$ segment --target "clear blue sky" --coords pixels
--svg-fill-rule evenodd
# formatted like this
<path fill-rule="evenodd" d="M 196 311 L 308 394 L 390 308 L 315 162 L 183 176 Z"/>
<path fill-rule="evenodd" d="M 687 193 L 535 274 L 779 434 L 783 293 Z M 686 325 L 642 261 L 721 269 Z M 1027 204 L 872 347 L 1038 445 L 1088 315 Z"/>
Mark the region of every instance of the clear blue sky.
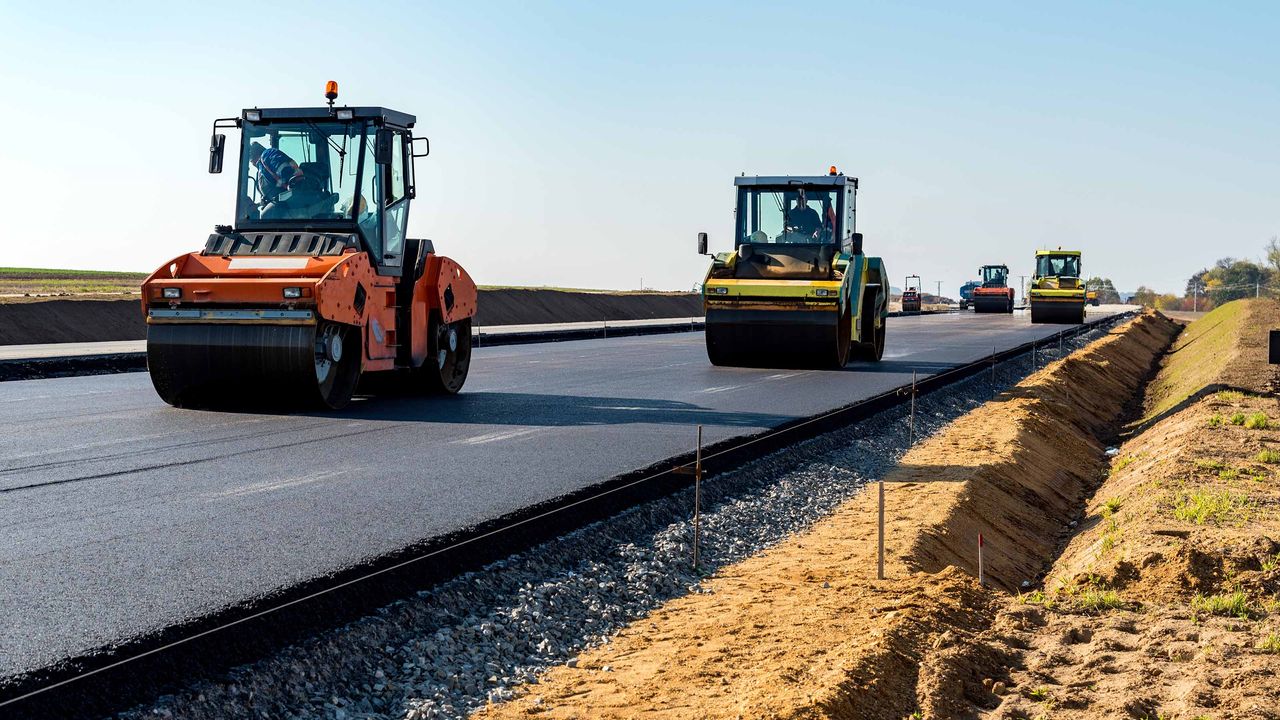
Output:
<path fill-rule="evenodd" d="M 1122 290 L 1143 283 L 1178 292 L 1190 271 L 1225 255 L 1256 257 L 1280 225 L 1280 7 L 1273 3 L 821 3 L 527 3 L 515 2 L 247 3 L 34 3 L 0 0 L 1 186 L 8 211 L 0 230 L 0 265 L 148 270 L 201 245 L 214 224 L 231 220 L 235 174 L 205 174 L 209 123 L 246 107 L 320 105 L 324 80 L 339 80 L 345 103 L 385 105 L 416 114 L 434 152 L 418 164 L 419 198 L 411 216 L 411 235 L 433 238 L 440 251 L 461 261 L 480 283 L 626 288 L 688 288 L 700 281 L 707 262 L 695 254 L 695 233 L 709 231 L 714 249 L 728 249 L 732 224 L 731 177 L 737 174 L 817 174 L 833 164 L 862 179 L 860 223 L 869 253 L 883 255 L 894 278 L 916 273 L 952 292 L 984 262 L 1004 262 L 1024 274 L 1035 247 L 1063 245 L 1083 249 L 1086 273 L 1110 276 Z"/>

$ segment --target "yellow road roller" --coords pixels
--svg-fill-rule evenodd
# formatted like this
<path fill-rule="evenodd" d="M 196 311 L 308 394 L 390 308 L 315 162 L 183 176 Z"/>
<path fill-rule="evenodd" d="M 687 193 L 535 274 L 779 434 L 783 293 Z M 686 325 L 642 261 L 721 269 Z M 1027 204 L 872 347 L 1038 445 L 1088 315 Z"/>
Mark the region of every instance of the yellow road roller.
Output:
<path fill-rule="evenodd" d="M 703 284 L 707 353 L 712 364 L 732 366 L 842 368 L 851 360 L 879 361 L 883 353 L 888 305 L 888 282 L 883 260 L 864 255 L 862 234 L 855 231 L 857 178 L 846 176 L 832 167 L 827 175 L 737 177 L 734 181 L 737 199 L 733 251 L 712 254 L 712 263 Z M 707 256 L 707 233 L 698 234 L 698 252 Z"/>
<path fill-rule="evenodd" d="M 1029 302 L 1032 323 L 1083 323 L 1085 318 L 1086 292 L 1081 276 L 1081 251 L 1059 250 L 1037 250 L 1035 257 L 1035 270 L 1029 292 Z"/>

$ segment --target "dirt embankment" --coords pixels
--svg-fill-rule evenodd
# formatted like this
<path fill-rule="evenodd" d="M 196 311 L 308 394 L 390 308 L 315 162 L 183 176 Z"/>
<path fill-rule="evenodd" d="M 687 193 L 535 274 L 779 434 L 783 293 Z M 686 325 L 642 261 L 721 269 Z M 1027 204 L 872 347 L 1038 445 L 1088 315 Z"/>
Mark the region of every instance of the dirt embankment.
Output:
<path fill-rule="evenodd" d="M 649 292 L 621 293 L 503 288 L 499 289 L 481 289 L 476 324 L 480 326 L 699 317 L 703 314 L 701 297 L 693 293 L 665 293 Z M 134 299 L 45 299 L 0 303 L 0 345 L 138 340 L 146 338 L 146 327 L 141 314 L 139 300 Z"/>
<path fill-rule="evenodd" d="M 1018 689 L 1001 708 L 999 717 L 1104 718 L 1280 718 L 1280 472 L 1280 446 L 1276 398 L 1262 394 L 1275 387 L 1276 372 L 1266 364 L 1266 330 L 1280 325 L 1280 305 L 1272 301 L 1241 301 L 1221 307 L 1188 325 L 1167 356 L 1145 399 L 1144 416 L 1115 454 L 1106 479 L 1090 501 L 1081 529 L 1054 565 L 1041 590 L 1008 603 L 987 642 L 1015 658 L 1011 680 Z"/>
<path fill-rule="evenodd" d="M 704 584 L 704 592 L 674 600 L 620 634 L 612 643 L 584 654 L 575 667 L 556 668 L 514 702 L 488 708 L 480 717 L 851 718 L 964 717 L 998 705 L 1001 698 L 982 683 L 996 675 L 1011 683 L 1006 667 L 1015 660 L 1009 649 L 980 640 L 1010 596 L 1003 591 L 980 588 L 973 577 L 978 532 L 987 537 L 986 570 L 990 584 L 1007 589 L 1038 578 L 1069 534 L 1069 526 L 1106 463 L 1100 436 L 1108 435 L 1177 329 L 1170 321 L 1150 313 L 1128 323 L 1083 350 L 1053 364 L 913 449 L 886 481 L 886 581 L 875 580 L 876 492 L 867 491 L 809 530 L 759 556 L 724 569 Z"/>

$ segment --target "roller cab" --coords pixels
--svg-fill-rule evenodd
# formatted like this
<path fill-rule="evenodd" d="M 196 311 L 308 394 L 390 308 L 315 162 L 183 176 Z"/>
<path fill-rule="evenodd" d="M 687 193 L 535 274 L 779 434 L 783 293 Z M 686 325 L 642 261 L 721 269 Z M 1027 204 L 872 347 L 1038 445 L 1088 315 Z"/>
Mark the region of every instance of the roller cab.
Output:
<path fill-rule="evenodd" d="M 904 278 L 904 286 L 901 298 L 902 311 L 909 313 L 916 313 L 920 312 L 922 308 L 921 279 L 919 275 L 911 275 Z"/>
<path fill-rule="evenodd" d="M 887 278 L 881 258 L 863 255 L 862 234 L 855 232 L 857 179 L 832 171 L 826 176 L 735 177 L 737 204 L 734 250 L 715 254 L 703 285 L 708 358 L 715 365 L 841 368 L 851 359 L 877 361 L 883 353 L 887 312 Z M 707 254 L 707 235 L 699 235 L 699 253 Z"/>
<path fill-rule="evenodd" d="M 979 274 L 982 279 L 981 283 L 973 290 L 972 297 L 975 313 L 1012 313 L 1014 306 L 1014 289 L 1008 286 L 1008 267 L 1004 265 L 984 265 L 979 270 Z"/>
<path fill-rule="evenodd" d="M 1031 319 L 1033 323 L 1053 323 L 1074 324 L 1083 323 L 1085 318 L 1086 291 L 1081 280 L 1081 252 L 1057 249 L 1037 251 L 1035 271 L 1029 293 Z"/>
<path fill-rule="evenodd" d="M 142 308 L 148 327 L 148 370 L 160 398 L 175 406 L 286 405 L 326 408 L 342 408 L 361 385 L 455 394 L 465 382 L 471 355 L 471 322 L 478 298 L 473 280 L 456 262 L 437 254 L 430 240 L 406 238 L 409 207 L 415 194 L 412 158 L 426 154 L 425 138 L 414 138 L 415 117 L 382 107 L 334 107 L 335 84 L 327 107 L 244 110 L 239 117 L 215 121 L 209 172 L 222 172 L 226 128 L 241 130 L 235 224 L 216 227 L 201 250 L 172 259 L 147 278 L 142 287 Z"/>

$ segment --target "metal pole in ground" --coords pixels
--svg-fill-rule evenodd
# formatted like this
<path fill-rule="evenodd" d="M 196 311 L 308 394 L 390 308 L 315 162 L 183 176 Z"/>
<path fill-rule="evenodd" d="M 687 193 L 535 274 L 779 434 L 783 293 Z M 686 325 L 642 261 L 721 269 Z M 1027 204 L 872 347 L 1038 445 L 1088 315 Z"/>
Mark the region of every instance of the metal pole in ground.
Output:
<path fill-rule="evenodd" d="M 917 372 L 913 368 L 913 375 L 911 391 L 909 429 L 909 444 L 914 444 L 914 424 L 916 400 L 916 394 Z"/>
<path fill-rule="evenodd" d="M 991 370 L 991 379 L 994 388 L 996 381 L 996 362 L 997 350 L 995 346 L 993 346 Z"/>
<path fill-rule="evenodd" d="M 881 580 L 885 579 L 884 566 L 885 526 L 885 484 L 882 478 L 878 483 L 878 562 L 877 579 Z"/>
<path fill-rule="evenodd" d="M 1033 340 L 1033 345 L 1031 355 L 1031 368 L 1034 373 L 1037 367 L 1036 348 L 1036 344 Z"/>
<path fill-rule="evenodd" d="M 980 532 L 978 538 L 978 579 L 979 585 L 985 585 L 983 555 L 983 550 L 984 542 L 982 534 Z"/>
<path fill-rule="evenodd" d="M 700 483 L 702 475 L 702 442 L 703 426 L 699 424 L 697 432 L 697 444 L 695 468 L 694 519 L 693 548 L 693 565 L 695 573 L 699 570 L 700 564 Z"/>

